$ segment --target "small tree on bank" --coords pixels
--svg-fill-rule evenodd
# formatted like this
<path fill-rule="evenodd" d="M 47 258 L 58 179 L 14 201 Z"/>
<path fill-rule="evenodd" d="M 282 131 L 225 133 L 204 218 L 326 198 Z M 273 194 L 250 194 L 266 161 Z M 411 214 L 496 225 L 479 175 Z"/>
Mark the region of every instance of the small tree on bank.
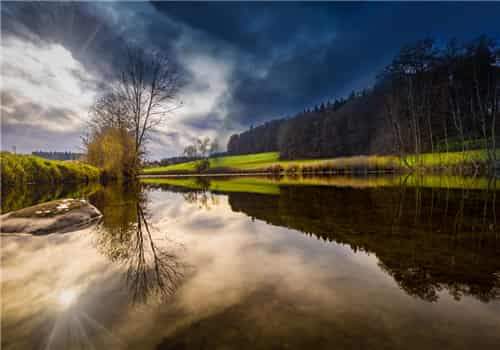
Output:
<path fill-rule="evenodd" d="M 141 49 L 130 49 L 127 53 L 126 62 L 119 77 L 95 102 L 90 111 L 91 118 L 88 137 L 84 140 L 88 152 L 90 150 L 89 146 L 98 141 L 110 128 L 120 130 L 120 134 L 126 134 L 131 138 L 133 146 L 130 152 L 131 161 L 127 161 L 121 164 L 122 174 L 127 177 L 134 177 L 138 174 L 146 149 L 146 144 L 154 130 L 164 122 L 167 116 L 179 106 L 177 98 L 179 83 L 178 75 L 174 66 L 166 56 L 156 52 L 147 52 Z M 110 154 L 105 154 L 100 157 L 115 157 Z M 94 157 L 89 157 L 91 163 Z"/>
<path fill-rule="evenodd" d="M 195 158 L 200 159 L 197 166 L 197 170 L 200 172 L 207 170 L 209 167 L 209 156 L 219 151 L 219 146 L 217 140 L 212 140 L 208 137 L 202 138 L 197 138 L 192 145 L 189 145 L 184 148 L 183 154 L 190 158 Z"/>

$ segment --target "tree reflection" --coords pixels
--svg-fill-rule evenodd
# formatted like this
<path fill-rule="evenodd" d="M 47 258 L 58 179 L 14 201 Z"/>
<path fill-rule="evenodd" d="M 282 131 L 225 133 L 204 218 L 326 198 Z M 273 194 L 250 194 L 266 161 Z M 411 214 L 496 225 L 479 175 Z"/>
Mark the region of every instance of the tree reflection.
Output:
<path fill-rule="evenodd" d="M 197 205 L 199 209 L 209 210 L 215 206 L 219 205 L 218 197 L 211 192 L 206 190 L 201 191 L 195 191 L 183 193 L 183 197 L 186 202 Z"/>
<path fill-rule="evenodd" d="M 209 210 L 218 205 L 219 205 L 219 197 L 210 191 L 210 178 L 206 177 L 195 177 L 188 180 L 192 187 L 177 186 L 173 184 L 159 183 L 148 183 L 144 185 L 147 188 L 163 191 L 181 193 L 186 202 L 197 205 L 199 209 Z"/>
<path fill-rule="evenodd" d="M 95 242 L 99 250 L 113 261 L 122 264 L 126 268 L 125 279 L 131 298 L 133 302 L 145 302 L 151 297 L 157 296 L 162 298 L 172 295 L 176 290 L 183 275 L 184 267 L 175 253 L 171 242 L 150 223 L 150 219 L 147 209 L 147 194 L 139 184 L 124 186 L 109 186 L 91 199 L 95 205 L 101 209 L 104 218 L 98 230 Z"/>
<path fill-rule="evenodd" d="M 182 276 L 182 267 L 176 255 L 163 247 L 157 246 L 151 232 L 151 227 L 147 220 L 143 209 L 139 203 L 137 203 L 137 226 L 134 232 L 135 238 L 132 243 L 132 251 L 127 260 L 127 281 L 132 293 L 132 297 L 134 301 L 146 301 L 151 294 L 159 293 L 163 296 L 167 296 L 174 293 Z"/>
<path fill-rule="evenodd" d="M 498 196 L 494 181 L 485 190 L 458 189 L 443 189 L 403 186 L 399 187 L 360 189 L 336 187 L 316 187 L 280 186 L 280 197 L 260 194 L 238 193 L 228 193 L 229 203 L 234 211 L 242 212 L 253 218 L 257 218 L 272 224 L 292 228 L 322 239 L 347 244 L 355 251 L 363 251 L 375 253 L 379 261 L 379 266 L 392 277 L 406 293 L 430 302 L 437 300 L 441 291 L 445 290 L 457 300 L 467 294 L 485 302 L 500 299 L 500 254 L 499 229 L 497 220 Z"/>

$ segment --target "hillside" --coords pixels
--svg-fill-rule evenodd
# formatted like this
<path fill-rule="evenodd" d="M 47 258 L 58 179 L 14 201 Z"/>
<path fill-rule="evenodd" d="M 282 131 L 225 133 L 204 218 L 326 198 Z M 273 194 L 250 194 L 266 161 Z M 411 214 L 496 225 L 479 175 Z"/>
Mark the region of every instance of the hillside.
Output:
<path fill-rule="evenodd" d="M 277 151 L 283 159 L 326 158 L 358 155 L 415 154 L 456 151 L 486 148 L 492 153 L 500 142 L 500 117 L 499 112 L 500 88 L 500 49 L 495 42 L 485 37 L 479 38 L 458 48 L 455 41 L 448 43 L 454 50 L 436 44 L 431 40 L 425 40 L 403 47 L 393 60 L 380 74 L 374 87 L 361 93 L 352 93 L 349 98 L 325 103 L 303 111 L 290 118 L 278 119 L 231 136 L 227 146 L 228 153 L 232 155 Z"/>

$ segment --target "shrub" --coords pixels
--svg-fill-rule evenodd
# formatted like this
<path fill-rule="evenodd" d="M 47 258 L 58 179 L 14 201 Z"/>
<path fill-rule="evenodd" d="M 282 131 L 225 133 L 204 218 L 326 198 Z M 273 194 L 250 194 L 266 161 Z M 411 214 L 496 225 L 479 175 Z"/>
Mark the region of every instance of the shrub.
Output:
<path fill-rule="evenodd" d="M 98 133 L 94 134 L 86 144 L 87 152 L 87 161 L 91 164 L 103 170 L 106 178 L 113 178 L 132 177 L 136 173 L 135 168 L 137 161 L 135 158 L 134 141 L 132 137 L 125 129 L 115 128 L 107 128 Z"/>
<path fill-rule="evenodd" d="M 199 173 L 201 173 L 209 170 L 210 166 L 210 163 L 208 159 L 202 159 L 198 161 L 196 165 L 196 171 Z"/>

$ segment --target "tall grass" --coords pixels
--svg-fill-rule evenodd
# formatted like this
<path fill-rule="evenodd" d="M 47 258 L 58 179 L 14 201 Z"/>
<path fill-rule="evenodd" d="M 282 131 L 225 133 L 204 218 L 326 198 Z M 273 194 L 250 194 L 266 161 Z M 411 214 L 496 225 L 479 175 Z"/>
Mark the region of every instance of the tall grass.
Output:
<path fill-rule="evenodd" d="M 18 155 L 7 152 L 0 152 L 1 176 L 1 180 L 2 186 L 12 186 L 31 183 L 44 184 L 67 183 L 78 183 L 94 181 L 99 179 L 100 175 L 100 170 L 87 164 L 77 161 L 63 161 L 47 160 L 39 157 L 28 155 Z"/>

